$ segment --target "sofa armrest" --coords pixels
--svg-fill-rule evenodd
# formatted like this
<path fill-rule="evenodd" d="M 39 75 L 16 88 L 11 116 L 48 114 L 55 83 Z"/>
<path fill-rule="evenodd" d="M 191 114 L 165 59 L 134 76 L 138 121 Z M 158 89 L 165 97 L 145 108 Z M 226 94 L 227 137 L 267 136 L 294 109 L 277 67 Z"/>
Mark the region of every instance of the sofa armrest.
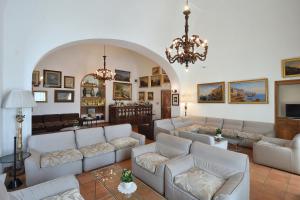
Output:
<path fill-rule="evenodd" d="M 135 159 L 135 157 L 145 154 L 145 153 L 156 152 L 156 143 L 152 143 L 150 144 L 149 144 L 141 146 L 136 147 L 132 149 L 132 153 L 131 157 L 133 161 Z"/>
<path fill-rule="evenodd" d="M 145 143 L 145 136 L 143 135 L 132 131 L 131 135 L 129 136 L 135 139 L 139 140 L 139 144 L 142 145 L 146 144 Z"/>
<path fill-rule="evenodd" d="M 176 158 L 175 158 L 171 160 L 166 163 L 166 169 L 169 173 L 171 175 L 172 179 L 177 175 L 187 171 L 192 168 L 194 167 L 194 163 L 192 155 L 187 155 L 189 156 L 183 156 Z"/>
<path fill-rule="evenodd" d="M 263 141 L 271 143 L 282 146 L 287 145 L 292 141 L 278 138 L 267 137 L 263 137 L 262 140 Z"/>
<path fill-rule="evenodd" d="M 241 172 L 240 172 L 230 176 L 230 177 L 222 186 L 215 194 L 213 200 L 225 200 L 230 199 L 230 196 L 234 191 L 241 183 L 244 176 L 245 175 Z"/>
<path fill-rule="evenodd" d="M 174 135 L 174 133 L 175 129 L 171 130 L 158 127 L 156 127 L 156 130 L 155 128 L 157 136 L 159 132 L 160 134 L 161 132 L 164 133 L 172 135 Z"/>
<path fill-rule="evenodd" d="M 32 149 L 30 150 L 31 156 L 26 159 L 25 159 L 24 163 L 25 161 L 25 170 L 27 171 L 28 169 L 32 170 L 33 169 L 38 169 L 40 168 L 40 164 L 41 154 L 37 151 Z"/>
<path fill-rule="evenodd" d="M 15 197 L 15 199 L 42 199 L 47 197 L 56 195 L 59 193 L 65 192 L 65 191 L 76 188 L 79 189 L 79 185 L 78 180 L 74 177 L 76 176 L 70 175 L 72 176 L 66 176 L 62 177 L 46 182 L 30 187 L 13 192 L 9 193 L 9 195 Z"/>
<path fill-rule="evenodd" d="M 275 138 L 276 137 L 276 133 L 273 131 L 268 131 L 270 132 L 266 132 L 261 135 L 264 135 L 266 137 Z"/>

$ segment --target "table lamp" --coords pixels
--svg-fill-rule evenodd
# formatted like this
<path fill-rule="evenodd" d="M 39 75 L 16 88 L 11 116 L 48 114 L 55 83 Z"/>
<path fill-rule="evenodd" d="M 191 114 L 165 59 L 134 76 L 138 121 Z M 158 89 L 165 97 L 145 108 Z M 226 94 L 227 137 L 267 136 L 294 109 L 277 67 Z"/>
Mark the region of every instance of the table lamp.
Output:
<path fill-rule="evenodd" d="M 194 96 L 190 93 L 184 93 L 183 95 L 182 93 L 181 100 L 185 105 L 184 107 L 185 111 L 185 116 L 187 116 L 187 109 L 188 103 L 193 103 L 195 99 L 194 100 Z"/>
<path fill-rule="evenodd" d="M 31 91 L 23 90 L 11 90 L 3 101 L 2 108 L 13 109 L 17 109 L 16 121 L 17 123 L 17 135 L 16 133 L 17 141 L 17 152 L 21 152 L 23 147 L 22 138 L 22 123 L 24 120 L 25 116 L 22 112 L 22 108 L 31 108 L 36 106 L 36 102 L 34 100 L 33 95 Z"/>

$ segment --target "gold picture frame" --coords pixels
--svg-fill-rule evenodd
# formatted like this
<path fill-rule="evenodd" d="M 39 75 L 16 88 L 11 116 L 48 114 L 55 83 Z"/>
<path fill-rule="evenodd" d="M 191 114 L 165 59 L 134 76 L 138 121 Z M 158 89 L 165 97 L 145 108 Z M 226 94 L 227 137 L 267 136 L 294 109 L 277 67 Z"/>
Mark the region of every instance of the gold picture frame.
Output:
<path fill-rule="evenodd" d="M 282 76 L 283 78 L 296 77 L 300 77 L 300 57 L 295 58 L 283 59 L 281 62 Z"/>
<path fill-rule="evenodd" d="M 64 76 L 64 88 L 73 89 L 75 88 L 75 77 L 73 76 Z"/>
<path fill-rule="evenodd" d="M 117 82 L 113 82 L 113 100 L 131 100 L 132 98 L 132 84 L 130 83 Z"/>
<path fill-rule="evenodd" d="M 160 87 L 161 85 L 162 79 L 161 75 L 154 75 L 156 76 L 151 76 L 151 87 Z"/>
<path fill-rule="evenodd" d="M 231 104 L 267 104 L 269 103 L 268 84 L 268 79 L 266 78 L 262 78 L 260 79 L 244 80 L 240 81 L 236 81 L 228 82 L 228 103 Z"/>
<path fill-rule="evenodd" d="M 138 93 L 139 97 L 139 101 L 144 102 L 146 100 L 146 96 L 144 95 L 147 93 L 143 92 L 140 92 Z"/>
<path fill-rule="evenodd" d="M 149 77 L 147 76 L 142 76 L 144 77 L 139 77 L 139 87 L 141 88 L 145 88 L 149 87 Z"/>
<path fill-rule="evenodd" d="M 159 75 L 161 74 L 161 70 L 160 66 L 155 66 L 157 67 L 153 67 L 152 70 L 152 76 Z"/>
<path fill-rule="evenodd" d="M 37 91 L 33 91 L 33 95 L 35 102 L 40 103 L 47 103 L 48 101 L 48 93 L 47 91 L 43 91 L 39 90 Z"/>
<path fill-rule="evenodd" d="M 153 101 L 154 99 L 154 92 L 148 92 L 147 97 L 148 102 L 149 101 Z"/>
<path fill-rule="evenodd" d="M 40 84 L 40 71 L 36 70 L 34 70 L 32 74 L 32 84 L 34 87 L 38 87 Z"/>
<path fill-rule="evenodd" d="M 200 103 L 225 103 L 225 82 L 214 82 L 212 83 L 207 83 L 197 84 L 197 102 Z"/>

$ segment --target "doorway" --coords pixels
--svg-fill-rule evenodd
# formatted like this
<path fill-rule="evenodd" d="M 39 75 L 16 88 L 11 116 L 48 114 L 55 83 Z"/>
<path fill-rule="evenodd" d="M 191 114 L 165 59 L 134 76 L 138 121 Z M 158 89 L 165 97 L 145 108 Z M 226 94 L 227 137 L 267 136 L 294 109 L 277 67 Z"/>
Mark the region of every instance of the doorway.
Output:
<path fill-rule="evenodd" d="M 161 93 L 161 119 L 171 118 L 171 90 L 162 90 Z"/>

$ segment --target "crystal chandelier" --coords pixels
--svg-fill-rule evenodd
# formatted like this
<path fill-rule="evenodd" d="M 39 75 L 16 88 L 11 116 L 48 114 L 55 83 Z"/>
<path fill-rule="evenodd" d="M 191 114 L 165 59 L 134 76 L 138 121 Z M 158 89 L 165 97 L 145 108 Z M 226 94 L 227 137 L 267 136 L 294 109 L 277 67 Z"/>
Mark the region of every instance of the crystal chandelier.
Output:
<path fill-rule="evenodd" d="M 115 73 L 110 70 L 106 68 L 106 58 L 107 56 L 105 54 L 106 47 L 104 45 L 104 54 L 103 58 L 104 60 L 104 64 L 103 68 L 101 68 L 97 69 L 95 73 L 93 74 L 96 79 L 105 81 L 108 80 L 110 81 L 115 79 Z"/>
<path fill-rule="evenodd" d="M 166 56 L 170 63 L 174 63 L 176 61 L 181 64 L 185 64 L 186 70 L 188 70 L 188 66 L 190 62 L 194 64 L 199 58 L 200 62 L 205 60 L 207 55 L 208 45 L 207 40 L 203 40 L 197 35 L 193 35 L 189 38 L 188 32 L 189 30 L 188 20 L 191 13 L 190 9 L 188 5 L 188 0 L 186 2 L 186 3 L 183 14 L 185 15 L 185 35 L 184 35 L 180 38 L 175 38 L 172 43 L 170 47 L 166 49 L 165 54 L 166 52 Z M 202 50 L 199 53 L 198 50 Z"/>

